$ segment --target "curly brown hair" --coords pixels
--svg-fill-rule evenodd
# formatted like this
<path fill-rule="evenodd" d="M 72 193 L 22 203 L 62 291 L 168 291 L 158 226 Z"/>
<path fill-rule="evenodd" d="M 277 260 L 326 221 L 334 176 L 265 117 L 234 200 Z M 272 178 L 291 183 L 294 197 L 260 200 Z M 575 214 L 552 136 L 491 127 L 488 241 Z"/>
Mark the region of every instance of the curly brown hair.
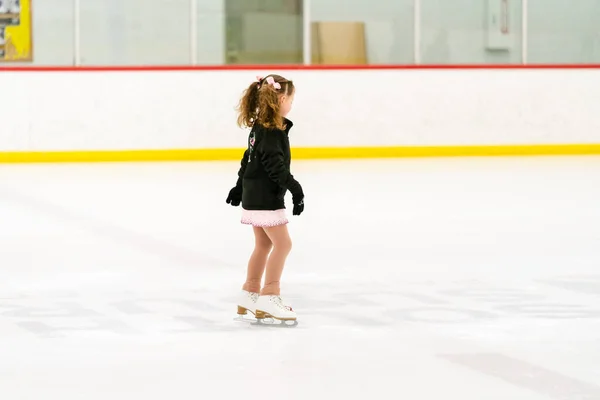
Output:
<path fill-rule="evenodd" d="M 279 100 L 282 95 L 291 96 L 294 92 L 295 88 L 293 82 L 279 75 L 272 74 L 252 83 L 244 92 L 237 107 L 238 115 L 237 122 L 240 127 L 251 127 L 256 123 L 267 128 L 285 129 L 284 120 L 280 113 L 281 104 Z M 282 87 L 279 90 L 274 86 L 266 81 L 270 77 Z"/>

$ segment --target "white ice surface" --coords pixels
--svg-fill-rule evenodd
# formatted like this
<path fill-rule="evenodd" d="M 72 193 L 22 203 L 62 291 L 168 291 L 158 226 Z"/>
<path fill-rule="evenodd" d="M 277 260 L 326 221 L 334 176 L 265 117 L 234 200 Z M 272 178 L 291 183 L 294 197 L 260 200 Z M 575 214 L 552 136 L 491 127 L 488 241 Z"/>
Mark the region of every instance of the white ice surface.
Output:
<path fill-rule="evenodd" d="M 289 224 L 294 246 L 283 276 L 283 296 L 299 314 L 300 325 L 293 329 L 252 328 L 235 322 L 235 297 L 245 278 L 245 266 L 253 244 L 251 229 L 239 223 L 240 210 L 224 204 L 227 193 L 235 181 L 238 163 L 212 163 L 0 165 L 0 400 L 251 399 L 367 399 L 551 400 L 600 400 L 600 157 L 431 159 L 371 161 L 294 162 L 294 173 L 306 192 L 306 212 Z"/>

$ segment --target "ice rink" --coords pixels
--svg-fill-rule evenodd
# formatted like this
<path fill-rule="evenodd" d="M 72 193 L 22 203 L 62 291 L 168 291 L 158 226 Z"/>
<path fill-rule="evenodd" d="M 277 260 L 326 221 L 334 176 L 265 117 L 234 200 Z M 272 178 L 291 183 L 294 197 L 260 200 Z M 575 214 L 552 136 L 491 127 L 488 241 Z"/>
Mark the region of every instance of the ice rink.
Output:
<path fill-rule="evenodd" d="M 5 400 L 81 400 L 325 399 L 600 400 L 600 157 L 533 157 L 529 158 L 468 158 L 342 161 L 294 161 L 293 172 L 306 192 L 306 210 L 300 217 L 292 217 L 289 227 L 294 245 L 283 277 L 282 294 L 299 314 L 299 326 L 291 329 L 257 328 L 235 321 L 235 298 L 245 278 L 246 263 L 253 246 L 252 229 L 239 223 L 240 211 L 224 201 L 236 178 L 238 162 L 187 163 L 0 165 L 0 399 Z"/>

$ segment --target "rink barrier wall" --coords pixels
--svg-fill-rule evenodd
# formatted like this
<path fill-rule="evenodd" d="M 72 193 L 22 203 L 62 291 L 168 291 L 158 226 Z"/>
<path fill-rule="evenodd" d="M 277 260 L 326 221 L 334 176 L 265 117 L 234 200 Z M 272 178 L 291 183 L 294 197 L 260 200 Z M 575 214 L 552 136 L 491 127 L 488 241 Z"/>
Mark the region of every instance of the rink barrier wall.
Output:
<path fill-rule="evenodd" d="M 247 133 L 236 127 L 234 107 L 242 90 L 258 75 L 281 71 L 295 81 L 299 89 L 291 119 L 295 122 L 292 151 L 295 159 L 563 155 L 600 154 L 600 124 L 595 107 L 600 89 L 600 65 L 524 65 L 332 66 L 276 66 L 22 67 L 0 66 L 0 85 L 8 95 L 0 96 L 0 107 L 13 118 L 5 119 L 0 134 L 0 163 L 240 160 Z"/>

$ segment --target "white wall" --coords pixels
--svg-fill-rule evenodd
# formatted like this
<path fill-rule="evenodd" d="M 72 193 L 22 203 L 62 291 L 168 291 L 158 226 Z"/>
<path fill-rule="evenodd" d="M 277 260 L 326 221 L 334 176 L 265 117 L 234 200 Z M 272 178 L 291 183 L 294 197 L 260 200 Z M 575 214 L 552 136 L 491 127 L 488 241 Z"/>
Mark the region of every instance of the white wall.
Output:
<path fill-rule="evenodd" d="M 600 70 L 467 70 L 295 71 L 282 71 L 297 84 L 297 93 L 291 119 L 296 123 L 292 133 L 292 146 L 446 145 L 467 144 L 600 143 L 600 115 L 597 110 L 600 97 Z M 170 72 L 0 72 L 0 86 L 7 95 L 0 96 L 0 109 L 4 111 L 0 134 L 0 150 L 63 150 L 245 147 L 246 133 L 235 126 L 235 106 L 242 91 L 261 71 L 208 71 Z"/>

